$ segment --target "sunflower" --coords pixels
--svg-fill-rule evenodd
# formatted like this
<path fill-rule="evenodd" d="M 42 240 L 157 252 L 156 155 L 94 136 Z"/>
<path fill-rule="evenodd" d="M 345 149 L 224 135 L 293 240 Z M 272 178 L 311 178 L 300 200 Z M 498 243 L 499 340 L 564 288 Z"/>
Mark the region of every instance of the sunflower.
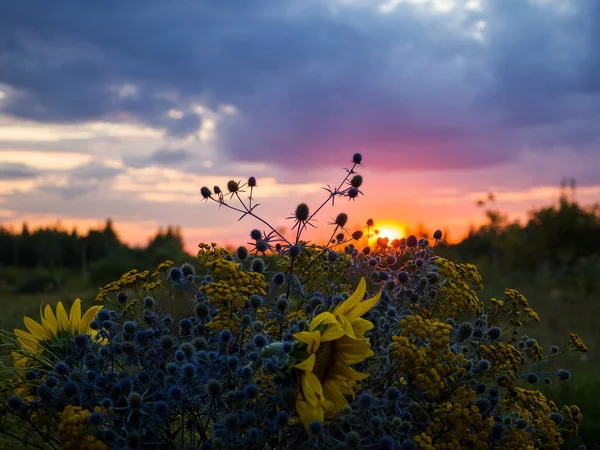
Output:
<path fill-rule="evenodd" d="M 345 395 L 354 396 L 353 386 L 357 381 L 365 379 L 369 374 L 358 372 L 350 366 L 361 362 L 374 354 L 370 347 L 370 341 L 363 335 L 373 327 L 373 323 L 360 317 L 373 308 L 379 299 L 381 292 L 368 300 L 362 301 L 366 291 L 366 282 L 362 278 L 355 292 L 332 312 L 324 312 L 314 317 L 310 324 L 309 330 L 293 334 L 296 339 L 306 344 L 307 358 L 294 366 L 298 375 L 298 390 L 296 404 L 297 413 L 306 427 L 313 421 L 324 422 L 324 418 L 329 418 L 341 411 L 344 406 L 348 405 Z"/>
<path fill-rule="evenodd" d="M 21 350 L 12 352 L 15 368 L 24 369 L 34 363 L 37 356 L 41 356 L 51 344 L 54 349 L 62 343 L 70 343 L 74 336 L 86 333 L 93 336 L 97 333 L 89 327 L 91 323 L 102 306 L 93 306 L 81 316 L 81 299 L 75 299 L 68 315 L 62 303 L 58 302 L 55 315 L 50 305 L 46 305 L 44 312 L 40 307 L 40 323 L 26 316 L 23 320 L 27 331 L 20 329 L 14 329 L 14 334 Z"/>

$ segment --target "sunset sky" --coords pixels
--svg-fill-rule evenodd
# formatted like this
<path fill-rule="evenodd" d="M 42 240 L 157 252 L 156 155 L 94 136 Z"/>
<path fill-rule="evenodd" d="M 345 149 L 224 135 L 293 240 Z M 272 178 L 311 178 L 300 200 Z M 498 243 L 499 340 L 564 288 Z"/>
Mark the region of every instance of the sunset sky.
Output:
<path fill-rule="evenodd" d="M 243 243 L 256 223 L 249 219 L 237 222 L 238 214 L 201 201 L 200 188 L 256 176 L 259 212 L 276 227 L 293 225 L 285 219 L 302 200 L 315 208 L 326 194 L 320 187 L 341 181 L 355 151 L 363 154 L 364 195 L 355 202 L 341 201 L 318 217 L 323 229 L 337 212 L 347 212 L 351 225 L 361 226 L 370 216 L 380 223 L 448 230 L 452 239 L 460 238 L 471 225 L 483 222 L 483 213 L 475 201 L 491 191 L 497 195 L 496 206 L 514 218 L 524 217 L 526 210 L 555 203 L 562 177 L 577 179 L 576 199 L 585 205 L 600 201 L 600 0 L 358 0 L 72 1 L 50 2 L 22 0 L 0 2 L 0 224 L 18 229 L 24 220 L 34 225 L 57 223 L 84 230 L 112 217 L 123 240 L 142 245 L 160 226 L 181 225 L 188 249 L 200 242 Z"/>

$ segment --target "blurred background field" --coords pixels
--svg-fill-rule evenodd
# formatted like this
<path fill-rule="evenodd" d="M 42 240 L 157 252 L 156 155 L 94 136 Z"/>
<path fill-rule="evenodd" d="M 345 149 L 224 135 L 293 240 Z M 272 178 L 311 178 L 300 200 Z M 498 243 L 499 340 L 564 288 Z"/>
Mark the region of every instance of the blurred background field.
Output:
<path fill-rule="evenodd" d="M 566 344 L 570 332 L 577 332 L 589 348 L 589 353 L 568 354 L 558 361 L 556 368 L 568 368 L 572 374 L 572 380 L 547 386 L 540 384 L 540 389 L 559 404 L 579 404 L 585 417 L 578 436 L 568 438 L 566 448 L 585 443 L 591 449 L 600 448 L 600 328 L 600 212 L 597 206 L 584 207 L 562 195 L 556 205 L 532 211 L 527 224 L 509 223 L 500 211 L 493 210 L 493 202 L 482 202 L 488 222 L 480 228 L 471 230 L 467 238 L 458 243 L 441 247 L 438 254 L 458 262 L 474 262 L 483 276 L 484 287 L 481 297 L 485 302 L 491 297 L 501 297 L 505 288 L 513 288 L 522 292 L 541 319 L 541 323 L 530 325 L 531 333 L 543 346 Z M 167 258 L 179 263 L 187 261 L 193 262 L 195 258 L 185 252 L 180 232 L 175 228 L 159 231 L 145 248 L 131 248 L 120 242 L 112 222 L 108 221 L 102 229 L 90 231 L 83 235 L 54 228 L 30 230 L 26 227 L 18 234 L 0 228 L 0 328 L 8 330 L 22 326 L 22 316 L 27 315 L 37 319 L 41 302 L 53 304 L 60 300 L 67 304 L 79 297 L 89 306 L 100 287 L 131 269 L 152 269 Z M 187 308 L 183 302 L 177 308 Z"/>

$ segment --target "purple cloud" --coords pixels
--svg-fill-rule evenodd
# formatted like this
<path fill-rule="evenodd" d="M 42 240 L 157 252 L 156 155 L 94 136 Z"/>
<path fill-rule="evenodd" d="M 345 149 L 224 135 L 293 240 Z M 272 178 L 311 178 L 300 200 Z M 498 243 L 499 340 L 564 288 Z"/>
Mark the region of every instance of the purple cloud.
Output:
<path fill-rule="evenodd" d="M 595 125 L 600 115 L 598 72 L 600 57 L 598 46 L 600 5 L 594 0 L 540 3 L 522 0 L 488 0 L 482 10 L 468 9 L 465 2 L 446 14 L 425 12 L 405 2 L 385 15 L 373 3 L 339 4 L 314 0 L 276 1 L 176 2 L 143 1 L 90 3 L 71 1 L 33 6 L 27 2 L 6 2 L 0 6 L 0 84 L 11 88 L 0 109 L 5 114 L 41 122 L 76 123 L 89 120 L 134 121 L 165 130 L 167 135 L 178 138 L 192 136 L 202 127 L 203 117 L 192 109 L 196 103 L 216 109 L 223 104 L 233 104 L 240 113 L 218 123 L 217 136 L 219 155 L 238 162 L 264 162 L 301 169 L 339 165 L 340 158 L 356 150 L 371 153 L 371 164 L 380 169 L 446 169 L 487 167 L 516 160 L 524 147 L 543 153 L 549 147 L 562 146 L 588 153 L 599 147 L 600 133 Z M 170 108 L 184 112 L 179 121 L 168 115 Z"/>

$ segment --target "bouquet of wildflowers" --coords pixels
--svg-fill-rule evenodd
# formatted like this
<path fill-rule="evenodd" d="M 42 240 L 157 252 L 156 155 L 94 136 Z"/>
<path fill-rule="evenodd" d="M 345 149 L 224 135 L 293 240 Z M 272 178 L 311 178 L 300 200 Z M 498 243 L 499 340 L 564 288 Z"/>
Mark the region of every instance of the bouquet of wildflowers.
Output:
<path fill-rule="evenodd" d="M 164 262 L 153 271 L 131 271 L 99 290 L 95 305 L 83 312 L 81 301 L 75 299 L 68 312 L 62 303 L 41 309 L 39 321 L 24 317 L 24 327 L 2 335 L 10 351 L 0 395 L 0 434 L 6 448 L 71 449 L 350 449 L 408 450 L 417 449 L 559 449 L 565 433 L 576 432 L 583 416 L 577 406 L 557 405 L 536 390 L 537 383 L 567 382 L 571 374 L 553 363 L 563 352 L 588 350 L 575 333 L 563 345 L 543 349 L 536 340 L 520 332 L 523 324 L 540 320 L 523 295 L 510 288 L 486 305 L 477 297 L 483 282 L 474 265 L 453 263 L 434 254 L 443 234 L 437 230 L 431 238 L 371 239 L 374 223 L 369 219 L 365 232 L 347 230 L 348 215 L 341 213 L 332 221 L 332 237 L 323 245 L 310 244 L 301 238 L 323 206 L 338 199 L 357 200 L 363 180 L 357 171 L 363 157 L 357 153 L 341 184 L 327 188 L 328 198 L 313 211 L 303 202 L 293 212 L 295 239 L 289 240 L 255 213 L 256 178 L 250 177 L 246 183 L 229 181 L 225 189 L 202 187 L 203 198 L 258 220 L 264 228 L 250 231 L 251 243 L 232 252 L 213 243 L 199 245 L 197 265 Z M 182 304 L 187 314 L 174 314 Z"/>

